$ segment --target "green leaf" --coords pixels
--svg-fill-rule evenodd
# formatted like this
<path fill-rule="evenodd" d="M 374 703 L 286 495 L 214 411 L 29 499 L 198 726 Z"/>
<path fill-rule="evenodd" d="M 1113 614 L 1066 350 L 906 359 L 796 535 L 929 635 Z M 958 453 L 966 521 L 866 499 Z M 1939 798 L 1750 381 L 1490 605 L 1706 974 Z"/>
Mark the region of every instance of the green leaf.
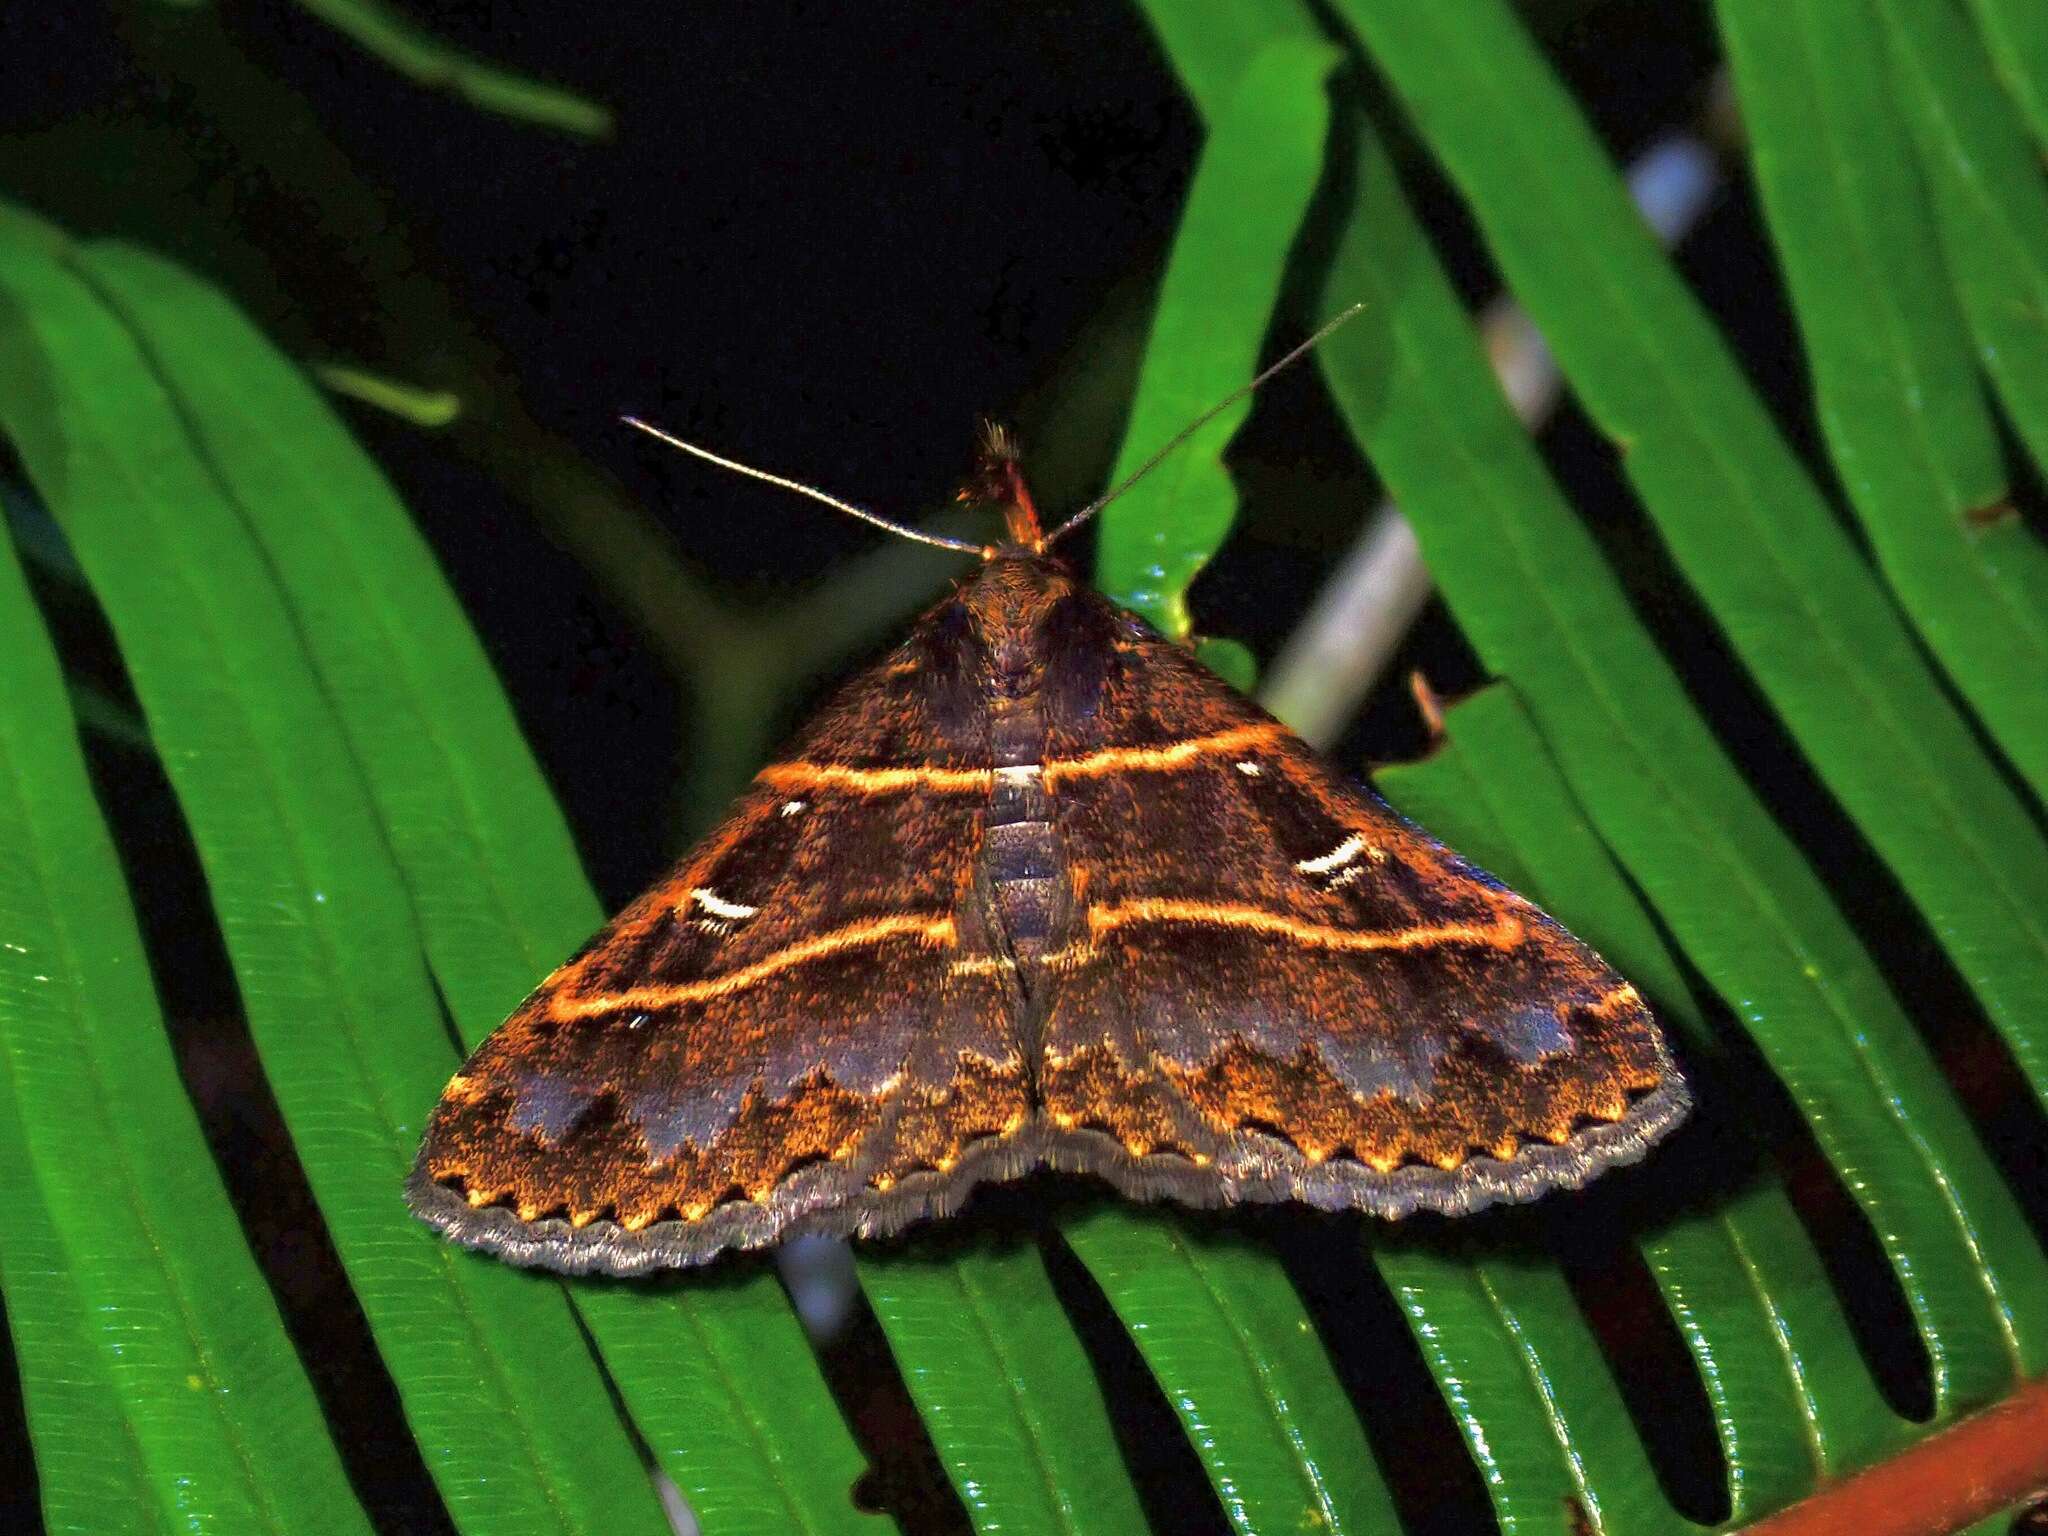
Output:
<path fill-rule="evenodd" d="M 1141 6 L 1185 92 L 1212 133 L 1240 95 L 1250 63 L 1278 44 L 1303 49 L 1328 46 L 1328 38 L 1309 9 L 1298 0 L 1250 0 L 1224 7 L 1178 0 L 1142 0 Z"/>
<path fill-rule="evenodd" d="M 1202 637 L 1196 644 L 1197 658 L 1241 692 L 1251 693 L 1257 685 L 1257 661 L 1247 647 L 1238 641 L 1219 637 Z"/>
<path fill-rule="evenodd" d="M 437 429 L 451 425 L 462 416 L 461 398 L 447 390 L 427 390 L 362 369 L 340 364 L 324 364 L 315 369 L 317 377 L 330 391 L 357 399 L 423 429 Z"/>
<path fill-rule="evenodd" d="M 0 538 L 0 654 L 8 659 L 8 685 L 0 697 L 0 965 L 0 1184 L 10 1196 L 0 1235 L 0 1266 L 38 1469 L 44 1523 L 52 1532 L 161 1531 L 176 1521 L 258 1531 L 369 1530 L 263 1280 L 242 1237 L 179 1081 L 117 861 L 75 740 L 58 665 L 10 546 Z"/>
<path fill-rule="evenodd" d="M 1476 1263 L 1423 1246 L 1406 1249 L 1396 1240 L 1374 1248 L 1374 1258 L 1400 1301 L 1493 1492 L 1504 1532 L 1571 1531 L 1575 1506 L 1594 1532 L 1651 1533 L 1691 1529 L 1666 1502 L 1615 1384 L 1560 1272 L 1533 1260 L 1507 1257 Z M 1546 1428 L 1556 1443 L 1546 1446 L 1539 1437 Z"/>
<path fill-rule="evenodd" d="M 1005 1247 L 967 1253 L 949 1262 L 933 1263 L 908 1255 L 873 1255 L 860 1260 L 861 1282 L 903 1368 L 907 1384 L 977 1530 L 1109 1535 L 1143 1529 L 1142 1513 L 1117 1448 L 1101 1389 L 1035 1248 Z"/>
<path fill-rule="evenodd" d="M 1890 866 L 2011 1048 L 2039 1097 L 2048 1103 L 2048 840 L 1947 699 L 1879 586 L 1738 372 L 1725 346 L 1650 235 L 1576 109 L 1503 4 L 1483 0 L 1449 11 L 1382 0 L 1342 0 L 1340 8 L 1388 71 L 1424 136 L 1464 194 L 1511 287 L 1539 326 L 1588 415 L 1625 451 L 1622 465 L 1675 560 L 1829 789 Z"/>
<path fill-rule="evenodd" d="M 2038 1495 L 2023 1500 L 2003 1510 L 1955 1531 L 1952 1536 L 2016 1536 L 2027 1531 L 2027 1521 L 2037 1518 L 2042 1503 Z"/>
<path fill-rule="evenodd" d="M 2005 89 L 2023 110 L 2038 145 L 2048 151 L 2048 14 L 2030 0 L 1970 0 L 1970 5 Z"/>
<path fill-rule="evenodd" d="M 1806 1495 L 1822 1477 L 1838 1476 L 1902 1442 L 1905 1426 L 1884 1407 L 1831 1292 L 1817 1253 L 1776 1181 L 1766 1179 L 1646 1233 L 1640 1245 L 1707 1389 L 1728 1470 L 1732 1519 L 1745 1520 Z M 1428 759 L 1381 770 L 1377 780 L 1396 805 L 1586 936 L 1652 1000 L 1662 1022 L 1683 1036 L 1696 1062 L 1719 1051 L 1655 925 L 1600 842 L 1530 718 L 1502 684 L 1451 707 L 1444 740 Z M 1522 1464 L 1490 1481 L 1504 1525 L 1544 1516 L 1550 1500 L 1571 1492 L 1594 1511 L 1644 1507 L 1650 1500 L 1637 1454 L 1621 1457 L 1614 1490 L 1601 1486 L 1601 1454 L 1575 1448 L 1636 1437 L 1600 1392 L 1590 1410 L 1573 1413 L 1555 1382 L 1604 1382 L 1607 1372 L 1595 1345 L 1570 1320 L 1549 1322 L 1550 1349 L 1521 1317 L 1527 1305 L 1551 1317 L 1559 1293 L 1529 1263 L 1482 1263 L 1462 1282 L 1437 1256 L 1381 1244 L 1374 1257 L 1405 1300 L 1426 1351 L 1440 1351 L 1459 1389 L 1451 1398 L 1478 1459 Z M 1435 1306 L 1446 1299 L 1482 1320 L 1477 1331 Z M 1535 1427 L 1547 1419 L 1552 1445 L 1530 1444 Z M 1497 1343 L 1478 1351 L 1473 1341 L 1492 1333 Z"/>
<path fill-rule="evenodd" d="M 2045 798 L 2048 793 L 2048 610 L 2048 580 L 2034 590 L 2000 581 L 1998 558 L 1981 547 L 1977 522 L 2005 506 L 2006 544 L 2030 549 L 2048 578 L 2048 557 L 2008 506 L 2001 453 L 1962 314 L 1956 303 L 1888 52 L 1880 10 L 1854 0 L 1720 0 L 1719 12 L 1752 145 L 1756 177 L 1805 340 L 1824 438 L 1884 573 L 1918 631 L 1997 740 Z M 1908 0 L 1900 9 L 1931 14 L 1927 0 Z"/>
<path fill-rule="evenodd" d="M 146 348 L 150 363 L 183 407 L 200 452 L 274 579 L 368 790 L 429 961 L 466 1045 L 474 1045 L 602 920 L 569 834 L 476 638 L 404 508 L 308 383 L 219 295 L 169 263 L 131 248 L 98 244 L 85 250 L 81 264 Z M 848 1495 L 865 1462 L 852 1444 L 774 1276 L 758 1266 L 740 1278 L 663 1291 L 580 1283 L 572 1294 L 642 1435 L 710 1532 L 777 1525 L 827 1532 L 859 1524 Z M 423 1117 L 438 1088 L 405 1109 Z"/>
<path fill-rule="evenodd" d="M 585 1279 L 574 1284 L 575 1302 L 599 1342 L 604 1361 L 663 1471 L 676 1480 L 706 1536 L 769 1530 L 812 1533 L 869 1533 L 893 1530 L 893 1522 L 854 1506 L 855 1485 L 866 1464 L 823 1385 L 809 1343 L 787 1299 L 763 1265 L 741 1262 L 670 1285 Z"/>
<path fill-rule="evenodd" d="M 1989 1400 L 2048 1353 L 2048 1266 L 1922 1041 L 1891 998 L 1811 869 L 1756 801 L 1688 703 L 1584 531 L 1552 485 L 1485 365 L 1472 329 L 1407 208 L 1376 139 L 1362 125 L 1354 203 L 1324 291 L 1329 310 L 1366 298 L 1367 314 L 1329 340 L 1318 355 L 1346 419 L 1409 516 L 1442 591 L 1485 664 L 1517 686 L 1596 826 L 1698 969 L 1732 1006 L 1792 1094 L 1844 1182 L 1868 1213 L 1918 1320 L 1944 1410 Z"/>
<path fill-rule="evenodd" d="M 1932 0 L 1882 0 L 1900 100 L 1910 119 L 1950 278 L 1976 344 L 1979 361 L 2036 467 L 2048 466 L 2048 193 L 2024 129 L 1971 31 L 1950 5 Z M 2021 623 L 2048 630 L 2048 550 L 2008 502 L 1976 510 L 1970 521 L 1980 562 Z M 2048 799 L 2037 750 L 2025 751 L 2007 736 L 2006 746 L 2041 798 Z M 2023 677 L 2015 693 L 2022 699 L 2040 694 Z"/>
<path fill-rule="evenodd" d="M 2048 465 L 2048 187 L 2043 186 L 2037 158 L 2011 101 L 2004 95 L 1976 38 L 1951 5 L 1930 0 L 1881 0 L 1901 106 L 1911 125 L 1949 275 L 1977 345 L 1978 358 L 2037 465 Z M 1995 528 L 1984 535 L 1987 545 L 2001 533 Z"/>
<path fill-rule="evenodd" d="M 1290 248 L 1320 173 L 1329 108 L 1323 83 L 1338 55 L 1323 42 L 1283 36 L 1254 53 L 1224 110 L 1214 118 L 1162 283 L 1131 414 L 1110 484 L 1118 484 L 1171 438 L 1254 374 Z M 1100 515 L 1096 584 L 1177 641 L 1192 633 L 1185 591 L 1226 535 L 1236 512 L 1236 495 L 1221 455 L 1250 409 L 1241 401 L 1209 422 Z"/>
<path fill-rule="evenodd" d="M 1234 1528 L 1247 1536 L 1268 1532 L 1371 1533 L 1395 1528 L 1393 1504 L 1346 1394 L 1280 1263 L 1263 1245 L 1238 1233 L 1204 1233 L 1176 1214 L 1107 1208 L 1064 1225 L 1064 1237 L 1103 1289 L 1181 1420 Z"/>
<path fill-rule="evenodd" d="M 466 55 L 435 38 L 378 0 L 295 0 L 298 4 L 414 83 L 445 91 L 483 110 L 585 139 L 610 137 L 614 126 L 610 110 L 562 88 L 530 81 Z"/>
<path fill-rule="evenodd" d="M 285 607 L 217 479 L 137 344 L 86 283 L 24 240 L 0 244 L 0 419 L 65 532 L 108 616 L 201 857 L 254 1036 L 312 1186 L 417 1435 L 436 1450 L 429 1463 L 457 1524 L 494 1531 L 661 1531 L 662 1513 L 557 1285 L 453 1252 L 412 1220 L 397 1197 L 425 1111 L 454 1063 L 408 907 L 357 773 Z"/>
<path fill-rule="evenodd" d="M 9 1229 L 0 1240 L 0 1271 L 29 1442 L 34 1452 L 43 1527 L 66 1536 L 105 1531 L 114 1536 L 165 1531 L 140 1448 L 126 1423 L 122 1404 L 94 1338 L 93 1313 L 81 1294 L 49 1206 L 43 1200 L 17 1110 L 21 1095 L 9 1053 L 0 1056 L 0 1181 L 12 1194 Z M 208 1498 L 195 1483 L 197 1499 Z"/>

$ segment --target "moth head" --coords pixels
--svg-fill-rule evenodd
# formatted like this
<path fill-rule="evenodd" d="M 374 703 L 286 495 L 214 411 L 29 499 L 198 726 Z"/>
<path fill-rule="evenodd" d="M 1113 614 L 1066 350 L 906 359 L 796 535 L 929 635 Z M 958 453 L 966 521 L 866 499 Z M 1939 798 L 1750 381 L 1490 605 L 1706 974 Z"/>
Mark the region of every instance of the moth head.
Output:
<path fill-rule="evenodd" d="M 974 467 L 958 494 L 960 502 L 998 507 L 1004 516 L 1006 538 L 1002 544 L 989 546 L 982 551 L 985 560 L 991 561 L 1023 554 L 1042 554 L 1047 544 L 1035 504 L 1023 475 L 1016 439 L 1006 427 L 987 419 L 982 424 Z"/>
<path fill-rule="evenodd" d="M 1124 493 L 1210 421 L 1312 349 L 1324 337 L 1362 311 L 1362 305 L 1352 305 L 1266 369 L 1189 423 L 1112 489 L 1072 514 L 1049 533 L 1044 531 L 1020 467 L 1015 440 L 1007 430 L 992 422 L 984 422 L 976 470 L 960 492 L 960 500 L 999 506 L 1005 519 L 1006 538 L 1001 544 L 982 545 L 915 528 L 838 497 L 808 483 L 734 460 L 678 437 L 630 415 L 623 422 L 679 450 L 733 472 L 797 493 L 912 541 L 977 554 L 990 564 L 1023 556 L 1042 558 L 1051 546 Z"/>

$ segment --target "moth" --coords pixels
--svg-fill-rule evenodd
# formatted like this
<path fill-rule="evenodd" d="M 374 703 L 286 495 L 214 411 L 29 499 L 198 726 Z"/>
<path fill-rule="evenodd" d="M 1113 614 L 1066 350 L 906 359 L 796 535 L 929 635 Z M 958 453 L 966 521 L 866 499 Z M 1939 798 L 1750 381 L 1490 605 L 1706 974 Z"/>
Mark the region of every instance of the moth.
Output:
<path fill-rule="evenodd" d="M 1635 989 L 1554 920 L 1390 810 L 1179 647 L 1089 589 L 1055 558 L 1043 531 L 1007 439 L 994 435 L 973 491 L 1004 506 L 1008 537 L 882 661 L 850 680 L 687 858 L 554 972 L 459 1069 L 434 1110 L 407 1191 L 414 1212 L 457 1242 L 555 1271 L 638 1274 L 811 1233 L 878 1235 L 957 1209 L 974 1186 L 1044 1166 L 1099 1176 L 1127 1196 L 1209 1206 L 1279 1199 L 1395 1217 L 1423 1208 L 1457 1214 L 1578 1184 L 1639 1156 L 1685 1115 L 1689 1095 L 1658 1026 Z"/>

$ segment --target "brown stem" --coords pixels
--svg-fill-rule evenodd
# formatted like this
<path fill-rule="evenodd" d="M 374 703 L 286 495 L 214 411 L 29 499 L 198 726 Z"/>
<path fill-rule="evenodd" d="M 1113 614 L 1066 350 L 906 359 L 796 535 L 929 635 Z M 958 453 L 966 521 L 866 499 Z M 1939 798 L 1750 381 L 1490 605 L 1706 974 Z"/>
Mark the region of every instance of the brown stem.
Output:
<path fill-rule="evenodd" d="M 2048 1485 L 2048 1379 L 2030 1383 L 2000 1403 L 1931 1436 L 1889 1460 L 1827 1486 L 1796 1505 L 1742 1529 L 1741 1536 L 1923 1536 L 1958 1531 Z"/>

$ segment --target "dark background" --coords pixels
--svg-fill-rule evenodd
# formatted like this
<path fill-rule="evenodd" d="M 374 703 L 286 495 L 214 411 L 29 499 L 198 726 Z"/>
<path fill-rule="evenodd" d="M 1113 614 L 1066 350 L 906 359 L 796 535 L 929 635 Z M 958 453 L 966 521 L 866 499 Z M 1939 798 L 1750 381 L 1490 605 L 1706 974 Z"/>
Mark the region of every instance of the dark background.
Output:
<path fill-rule="evenodd" d="M 623 411 L 904 518 L 920 518 L 949 500 L 984 414 L 1020 424 L 1042 503 L 1085 501 L 1114 453 L 1149 301 L 1200 141 L 1200 126 L 1135 7 L 1113 4 L 446 5 L 406 7 L 442 39 L 511 70 L 567 85 L 617 111 L 615 139 L 593 144 L 501 118 L 404 80 L 311 17 L 281 6 L 192 11 L 141 4 L 11 9 L 0 36 L 10 75 L 0 187 L 79 234 L 137 238 L 222 281 L 285 346 L 309 362 L 337 362 L 463 395 L 469 414 L 437 434 L 349 402 L 343 409 L 417 514 L 480 628 L 608 897 L 625 897 L 715 811 L 745 761 L 677 800 L 674 782 L 694 772 L 692 678 L 663 663 L 662 637 L 690 624 L 562 558 L 564 514 L 543 504 L 593 479 L 660 529 L 695 591 L 743 613 L 831 601 L 834 569 L 882 536 L 815 507 L 678 458 L 617 425 Z M 1248 492 L 1241 527 L 1196 592 L 1201 627 L 1270 655 L 1371 504 L 1373 489 L 1306 369 L 1272 386 L 1233 457 Z M 1532 6 L 1531 19 L 1620 157 L 1705 112 L 1715 44 L 1703 7 L 1584 3 Z M 1769 374 L 1789 353 L 1765 259 L 1742 206 L 1720 212 L 1692 244 L 1689 264 Z M 1568 419 L 1552 442 L 1583 503 L 1631 518 L 1599 446 Z M 871 649 L 960 563 L 937 557 L 900 560 L 902 579 L 850 649 Z M 1423 180 L 1451 257 L 1476 299 L 1494 287 L 1452 204 Z M 1397 702 L 1347 752 L 1391 759 L 1420 743 Z M 1417 657 L 1451 690 L 1477 680 L 1439 617 Z M 761 700 L 784 729 L 806 694 Z"/>
<path fill-rule="evenodd" d="M 616 136 L 593 144 L 500 118 L 402 79 L 318 21 L 284 5 L 12 5 L 1 17 L 0 190 L 78 234 L 148 243 L 222 285 L 290 352 L 460 394 L 464 417 L 434 432 L 349 401 L 343 411 L 413 509 L 480 630 L 608 902 L 622 903 L 676 855 L 809 700 L 962 567 L 820 509 L 667 453 L 617 424 L 630 410 L 716 448 L 915 521 L 949 502 L 983 414 L 1019 423 L 1043 504 L 1070 507 L 1100 488 L 1201 129 L 1136 8 L 1118 4 L 422 4 L 406 11 L 451 44 L 612 106 Z M 392 1531 L 446 1528 L 235 1019 L 235 994 L 174 805 L 148 757 L 98 740 L 94 764 L 129 855 L 185 1068 L 235 1195 L 338 1427 L 357 1484 Z M 1722 735 L 1848 904 L 1908 1002 L 1924 1018 L 1975 1015 L 1883 869 L 1814 786 L 1664 560 L 1617 479 L 1610 449 L 1567 404 L 1543 435 L 1544 450 Z M 1231 455 L 1246 497 L 1239 528 L 1194 592 L 1199 627 L 1272 656 L 1378 493 L 1306 367 L 1270 386 Z M 1523 9 L 1618 160 L 1670 131 L 1712 122 L 1717 44 L 1705 6 L 1562 0 Z M 1277 1233 L 1319 1311 L 1347 1313 L 1341 1366 L 1419 1529 L 1461 1530 L 1484 1501 L 1399 1318 L 1347 1268 L 1284 1223 Z M 1640 1269 L 1608 1264 L 1608 1234 L 1586 1233 L 1576 1268 L 1645 1420 L 1666 1424 L 1659 1466 L 1695 1518 L 1715 1518 L 1706 1405 Z M 1680 258 L 1795 441 L 1814 459 L 1802 368 L 1756 210 L 1737 176 Z M 870 1323 L 858 1322 L 828 1363 L 879 1469 L 869 1494 L 924 1528 L 957 1529 L 960 1516 Z M 1163 1529 L 1206 1530 L 1221 1514 L 1130 1348 L 1076 1271 L 1066 1275 Z M 1924 1372 L 1889 1274 L 1823 1170 L 1802 1193 L 1901 1403 L 1925 1399 Z M 1435 603 L 1337 755 L 1351 766 L 1413 754 L 1427 743 L 1400 680 L 1415 665 L 1451 695 L 1485 680 Z M 1459 209 L 1411 150 L 1409 178 L 1442 249 L 1475 304 L 1496 286 Z M 75 667 L 120 699 L 119 663 L 88 605 L 47 574 L 37 584 Z M 1967 1027 L 1947 1052 L 1980 1109 L 2011 1101 L 2009 1064 Z M 844 641 L 778 669 L 778 638 L 814 622 Z M 0 1498 L 0 1526 L 33 1523 L 33 1488 Z M 1377 86 L 1354 62 L 1338 89 L 1373 104 Z M 1275 329 L 1274 352 L 1302 332 L 1298 304 Z"/>

